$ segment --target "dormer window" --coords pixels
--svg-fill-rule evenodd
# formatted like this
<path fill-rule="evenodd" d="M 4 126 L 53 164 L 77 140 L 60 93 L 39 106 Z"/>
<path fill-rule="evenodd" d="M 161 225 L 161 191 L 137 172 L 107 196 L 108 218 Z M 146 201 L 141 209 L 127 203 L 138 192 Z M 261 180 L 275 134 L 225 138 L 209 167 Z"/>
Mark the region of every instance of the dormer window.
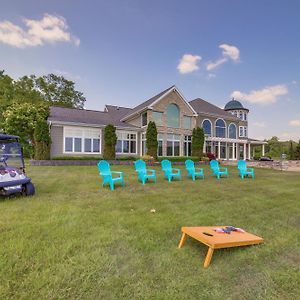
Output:
<path fill-rule="evenodd" d="M 147 112 L 144 112 L 141 116 L 141 120 L 142 126 L 146 126 L 147 124 Z"/>

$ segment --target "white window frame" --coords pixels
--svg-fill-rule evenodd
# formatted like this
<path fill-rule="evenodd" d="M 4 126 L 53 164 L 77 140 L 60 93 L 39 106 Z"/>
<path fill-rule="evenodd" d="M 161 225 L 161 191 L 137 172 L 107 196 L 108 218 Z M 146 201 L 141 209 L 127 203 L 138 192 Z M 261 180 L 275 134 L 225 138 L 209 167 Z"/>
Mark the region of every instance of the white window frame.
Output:
<path fill-rule="evenodd" d="M 167 145 L 166 152 L 166 156 L 169 157 L 176 157 L 180 156 L 181 150 L 181 135 L 179 134 L 168 133 L 167 135 L 167 140 L 166 138 L 167 143 L 170 142 L 172 142 L 172 155 L 167 155 L 167 150 L 168 146 Z M 179 142 L 179 155 L 177 156 L 174 155 L 174 142 Z M 179 136 L 179 139 L 175 139 L 174 136 Z M 172 136 L 172 139 L 168 139 L 170 138 L 168 136 Z"/>
<path fill-rule="evenodd" d="M 120 131 L 118 129 L 116 133 L 118 137 L 118 133 L 119 134 L 125 135 L 130 134 L 128 135 L 134 134 L 136 137 L 135 141 L 136 143 L 135 151 L 134 153 L 132 152 L 128 152 L 128 153 L 123 151 L 123 141 L 129 141 L 129 145 L 130 145 L 130 141 L 134 141 L 130 139 L 132 138 L 127 139 L 123 139 L 122 137 L 121 141 L 122 139 L 122 152 L 117 152 L 117 150 L 116 149 L 116 154 L 134 155 L 137 155 L 138 143 L 138 134 L 137 132 L 129 131 Z M 118 138 L 116 139 L 119 140 Z"/>
<path fill-rule="evenodd" d="M 148 123 L 148 113 L 149 112 L 145 111 L 143 112 L 142 112 L 140 116 L 141 118 L 141 128 L 147 127 Z M 143 115 L 146 114 L 146 125 L 143 125 Z"/>
<path fill-rule="evenodd" d="M 226 121 L 222 118 L 219 118 L 215 120 L 214 129 L 215 132 L 214 136 L 217 137 L 216 131 L 217 132 L 216 128 L 216 124 L 218 120 L 223 120 L 224 124 L 225 123 L 225 137 L 219 137 L 222 138 L 227 138 L 227 125 Z M 217 126 L 220 128 L 224 128 L 224 127 L 221 127 Z"/>
<path fill-rule="evenodd" d="M 93 155 L 102 154 L 102 132 L 101 128 L 82 127 L 78 126 L 64 126 L 63 129 L 63 154 L 82 154 Z M 94 139 L 99 139 L 99 152 L 85 152 L 84 149 L 85 144 L 84 146 L 85 139 L 91 139 L 91 150 L 93 150 L 93 147 Z M 65 151 L 65 139 L 68 138 L 72 138 L 72 151 Z M 75 151 L 75 138 L 80 138 L 81 140 L 81 152 Z M 77 131 L 82 133 L 79 134 L 68 134 L 67 132 L 68 130 L 72 130 Z M 94 134 L 89 133 L 92 131 Z M 99 135 L 96 137 L 97 133 Z"/>
<path fill-rule="evenodd" d="M 212 121 L 209 119 L 205 119 L 202 121 L 201 128 L 203 128 L 203 124 L 205 120 L 206 122 L 206 120 L 210 122 L 211 126 L 211 134 L 210 135 L 206 134 L 204 135 L 212 137 L 214 136 L 213 131 L 214 130 L 213 127 Z"/>
<path fill-rule="evenodd" d="M 192 145 L 192 135 L 184 135 L 183 148 L 183 156 L 189 157 L 188 152 L 188 146 L 189 144 Z M 188 155 L 184 155 L 184 152 L 188 153 L 186 154 Z M 192 154 L 191 152 L 191 154 L 190 157 Z M 191 139 L 188 139 L 189 138 Z"/>
<path fill-rule="evenodd" d="M 236 124 L 231 122 L 228 126 L 228 136 L 227 134 L 228 138 L 232 138 L 230 136 L 230 126 L 233 125 L 235 126 L 235 134 L 236 132 L 235 137 L 236 135 L 235 140 L 238 136 L 237 131 L 237 125 Z"/>
<path fill-rule="evenodd" d="M 248 137 L 248 130 L 247 126 L 239 126 L 239 137 Z"/>

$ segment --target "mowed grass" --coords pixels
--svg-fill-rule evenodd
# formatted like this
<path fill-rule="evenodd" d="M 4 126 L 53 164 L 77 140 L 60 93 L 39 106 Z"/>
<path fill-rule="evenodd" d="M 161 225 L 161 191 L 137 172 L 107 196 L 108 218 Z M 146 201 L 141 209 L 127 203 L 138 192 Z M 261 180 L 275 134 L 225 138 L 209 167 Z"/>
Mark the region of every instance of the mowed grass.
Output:
<path fill-rule="evenodd" d="M 193 182 L 184 175 L 183 180 L 170 183 L 163 179 L 160 168 L 156 168 L 158 175 L 158 184 L 149 183 L 144 186 L 138 182 L 132 166 L 112 166 L 113 170 L 125 171 L 126 188 L 119 187 L 114 191 L 102 187 L 96 166 L 92 167 L 28 167 L 27 172 L 32 178 L 36 188 L 36 197 L 15 197 L 0 200 L 0 299 L 287 299 L 299 299 L 300 292 L 299 271 L 299 234 L 300 216 L 299 209 L 300 173 L 256 169 L 256 179 L 240 179 L 235 168 L 229 168 L 230 176 L 219 181 L 212 177 L 207 165 L 205 169 L 206 178 Z M 261 245 L 220 250 L 216 250 L 209 268 L 202 268 L 207 247 L 189 238 L 182 249 L 177 248 L 181 236 L 180 227 L 185 226 L 200 226 L 229 225 L 240 227 L 265 238 L 265 243 Z M 149 212 L 153 207 L 157 213 Z"/>

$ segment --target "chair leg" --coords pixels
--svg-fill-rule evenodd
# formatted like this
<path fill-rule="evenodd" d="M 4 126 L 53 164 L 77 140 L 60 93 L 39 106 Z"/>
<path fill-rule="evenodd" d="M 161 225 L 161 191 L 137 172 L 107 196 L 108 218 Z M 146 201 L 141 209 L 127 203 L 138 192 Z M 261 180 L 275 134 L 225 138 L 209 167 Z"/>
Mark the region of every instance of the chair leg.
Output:
<path fill-rule="evenodd" d="M 209 247 L 204 263 L 204 267 L 207 268 L 209 265 L 211 261 L 212 256 L 214 251 L 214 249 Z"/>
<path fill-rule="evenodd" d="M 186 240 L 187 236 L 185 233 L 182 233 L 182 236 L 180 242 L 178 246 L 178 248 L 182 248 Z"/>
<path fill-rule="evenodd" d="M 114 190 L 114 183 L 112 182 L 111 181 L 110 186 L 111 190 Z"/>

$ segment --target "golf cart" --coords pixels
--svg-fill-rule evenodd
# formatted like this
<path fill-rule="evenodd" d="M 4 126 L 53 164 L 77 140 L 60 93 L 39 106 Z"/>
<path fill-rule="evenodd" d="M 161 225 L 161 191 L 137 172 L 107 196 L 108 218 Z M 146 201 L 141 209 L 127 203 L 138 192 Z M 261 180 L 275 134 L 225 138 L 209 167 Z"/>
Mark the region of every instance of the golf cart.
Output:
<path fill-rule="evenodd" d="M 35 191 L 34 185 L 32 183 L 30 178 L 26 176 L 23 155 L 21 146 L 19 142 L 19 137 L 17 136 L 2 134 L 0 134 L 0 196 L 5 196 L 13 194 L 20 193 L 23 195 L 28 196 L 34 195 Z"/>

